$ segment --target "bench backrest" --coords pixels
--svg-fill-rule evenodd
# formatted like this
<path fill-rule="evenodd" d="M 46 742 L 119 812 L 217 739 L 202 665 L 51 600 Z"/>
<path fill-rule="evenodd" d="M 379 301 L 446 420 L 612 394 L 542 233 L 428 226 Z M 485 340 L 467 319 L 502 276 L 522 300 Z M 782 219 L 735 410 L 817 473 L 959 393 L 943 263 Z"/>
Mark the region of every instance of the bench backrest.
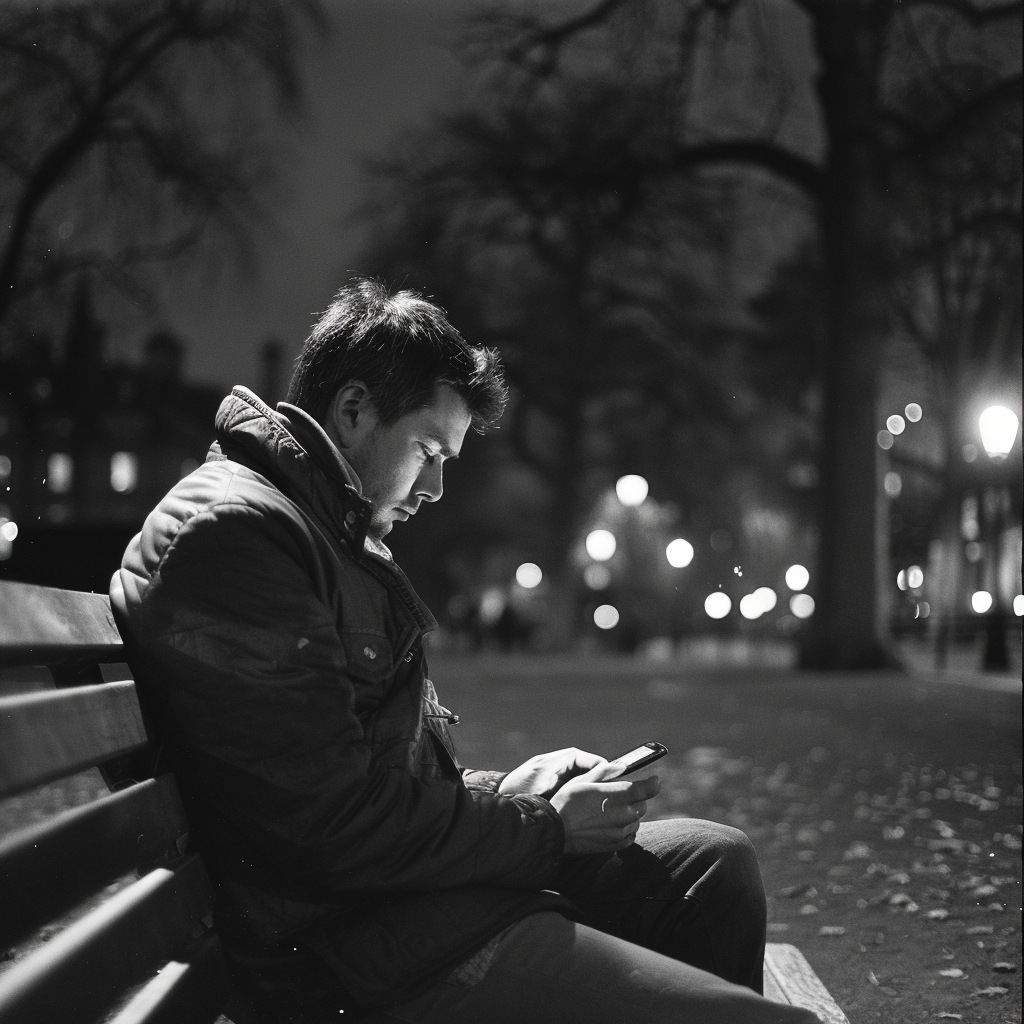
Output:
<path fill-rule="evenodd" d="M 134 781 L 85 805 L 0 836 L 0 952 L 14 948 L 14 963 L 0 974 L 0 1024 L 86 1024 L 106 1015 L 116 1023 L 210 1024 L 221 1012 L 228 989 L 218 936 L 208 927 L 213 895 L 201 861 L 186 849 L 188 827 L 172 775 Z M 107 596 L 0 581 L 0 827 L 4 822 L 4 799 L 31 800 L 30 790 L 89 768 L 109 765 L 144 750 L 149 741 L 139 705 Z"/>

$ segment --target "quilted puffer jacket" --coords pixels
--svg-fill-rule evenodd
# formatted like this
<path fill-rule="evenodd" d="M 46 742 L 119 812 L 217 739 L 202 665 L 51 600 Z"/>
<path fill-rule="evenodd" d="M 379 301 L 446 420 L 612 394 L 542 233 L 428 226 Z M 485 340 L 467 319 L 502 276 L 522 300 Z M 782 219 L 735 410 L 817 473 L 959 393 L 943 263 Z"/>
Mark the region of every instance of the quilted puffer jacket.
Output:
<path fill-rule="evenodd" d="M 461 769 L 428 674 L 421 636 L 436 624 L 394 562 L 365 542 L 370 505 L 360 496 L 358 479 L 318 424 L 298 408 L 282 403 L 275 413 L 245 388 L 235 388 L 217 413 L 217 437 L 205 464 L 179 482 L 156 507 L 129 546 L 111 585 L 111 599 L 143 700 L 180 783 L 193 834 L 216 887 L 216 919 L 229 947 L 250 951 L 314 950 L 337 978 L 347 1006 L 392 1006 L 424 989 L 510 924 L 536 910 L 563 906 L 548 892 L 562 859 L 564 828 L 549 802 L 539 797 L 497 795 L 498 774 Z"/>

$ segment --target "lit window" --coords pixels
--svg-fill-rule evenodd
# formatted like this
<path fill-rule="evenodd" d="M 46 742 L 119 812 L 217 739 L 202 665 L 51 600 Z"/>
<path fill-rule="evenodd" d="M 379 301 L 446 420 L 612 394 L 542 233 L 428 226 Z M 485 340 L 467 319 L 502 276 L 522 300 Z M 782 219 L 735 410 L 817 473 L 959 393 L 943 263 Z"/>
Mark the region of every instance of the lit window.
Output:
<path fill-rule="evenodd" d="M 73 485 L 74 462 L 71 454 L 60 452 L 53 452 L 48 458 L 46 484 L 48 489 L 54 494 L 64 494 L 69 492 Z"/>
<path fill-rule="evenodd" d="M 122 451 L 113 453 L 110 462 L 110 484 L 112 489 L 118 493 L 129 493 L 135 489 L 138 479 L 138 461 L 135 453 Z"/>

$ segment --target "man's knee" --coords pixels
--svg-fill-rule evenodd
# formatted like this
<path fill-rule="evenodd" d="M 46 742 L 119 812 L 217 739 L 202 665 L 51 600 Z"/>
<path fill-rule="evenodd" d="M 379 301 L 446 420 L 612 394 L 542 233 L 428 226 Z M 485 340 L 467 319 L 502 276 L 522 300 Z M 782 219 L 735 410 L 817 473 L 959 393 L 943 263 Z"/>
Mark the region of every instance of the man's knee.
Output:
<path fill-rule="evenodd" d="M 718 877 L 719 884 L 732 892 L 752 909 L 766 912 L 763 888 L 757 854 L 747 835 L 740 830 L 723 824 L 709 823 L 712 827 L 709 840 L 715 860 L 714 872 Z"/>

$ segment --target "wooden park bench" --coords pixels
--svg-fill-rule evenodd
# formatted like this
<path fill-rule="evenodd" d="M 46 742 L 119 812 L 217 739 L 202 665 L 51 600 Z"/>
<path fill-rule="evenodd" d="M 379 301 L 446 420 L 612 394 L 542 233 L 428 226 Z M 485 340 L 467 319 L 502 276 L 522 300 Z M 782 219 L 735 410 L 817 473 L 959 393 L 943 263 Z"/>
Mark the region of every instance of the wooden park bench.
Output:
<path fill-rule="evenodd" d="M 98 766 L 113 792 L 0 837 L 0 953 L 15 951 L 10 966 L 0 965 L 0 1024 L 207 1024 L 227 1013 L 235 1024 L 250 1024 L 258 1015 L 243 1000 L 230 998 L 228 976 L 218 937 L 211 925 L 212 890 L 199 856 L 188 849 L 188 827 L 172 774 L 150 776 L 146 754 L 150 744 L 131 677 L 106 594 L 71 592 L 0 580 L 0 801 Z M 849 1023 L 795 946 L 769 943 L 765 967 L 765 991 L 768 998 L 813 1009 L 825 1024 Z"/>

